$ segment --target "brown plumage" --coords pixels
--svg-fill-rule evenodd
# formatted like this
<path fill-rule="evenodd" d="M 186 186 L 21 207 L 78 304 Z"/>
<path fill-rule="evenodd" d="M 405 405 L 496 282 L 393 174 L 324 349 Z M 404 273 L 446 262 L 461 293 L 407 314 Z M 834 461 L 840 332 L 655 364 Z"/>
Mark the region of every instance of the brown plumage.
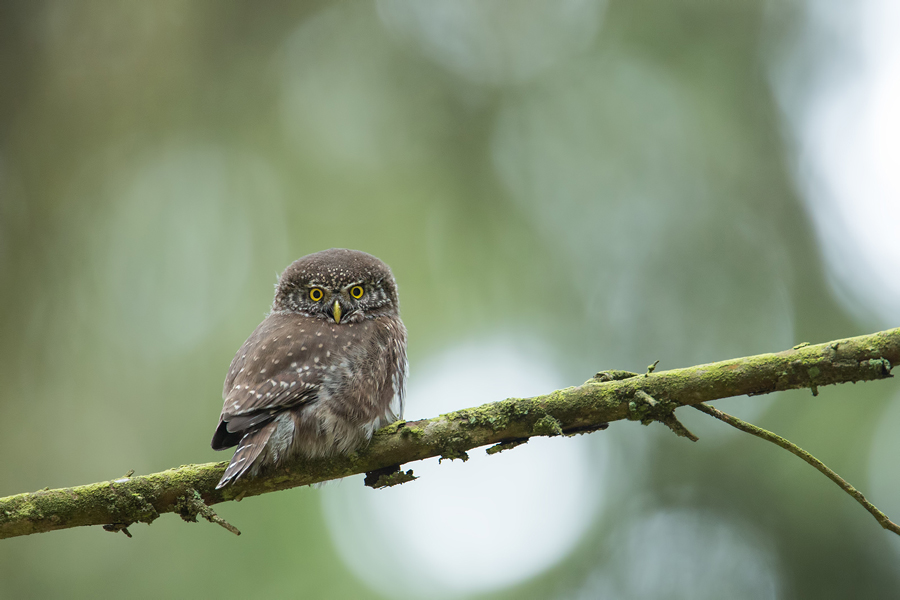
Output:
<path fill-rule="evenodd" d="M 292 263 L 279 278 L 271 312 L 240 348 L 231 364 L 223 389 L 224 404 L 211 445 L 216 450 L 239 446 L 217 487 L 221 488 L 246 474 L 255 475 L 296 455 L 315 457 L 351 452 L 367 442 L 375 430 L 402 417 L 406 371 L 406 330 L 400 319 L 396 285 L 390 270 L 382 261 L 364 252 L 342 249 L 331 249 L 306 256 Z"/>

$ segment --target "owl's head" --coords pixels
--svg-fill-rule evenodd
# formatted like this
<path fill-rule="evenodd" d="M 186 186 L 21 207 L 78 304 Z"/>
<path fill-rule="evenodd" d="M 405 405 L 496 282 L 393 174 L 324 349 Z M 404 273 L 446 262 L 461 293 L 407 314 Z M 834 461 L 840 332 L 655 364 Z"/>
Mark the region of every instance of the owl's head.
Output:
<path fill-rule="evenodd" d="M 277 285 L 272 310 L 294 312 L 307 316 L 331 320 L 337 323 L 352 323 L 384 315 L 396 316 L 400 313 L 395 280 L 388 266 L 376 257 L 360 251 L 335 248 L 307 255 L 293 262 L 282 274 Z"/>

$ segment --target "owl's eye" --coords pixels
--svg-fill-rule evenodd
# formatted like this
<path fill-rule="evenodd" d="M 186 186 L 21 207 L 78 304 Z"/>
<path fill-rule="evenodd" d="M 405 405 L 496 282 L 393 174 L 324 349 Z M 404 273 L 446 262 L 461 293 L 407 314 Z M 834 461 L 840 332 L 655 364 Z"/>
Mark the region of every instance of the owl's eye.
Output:
<path fill-rule="evenodd" d="M 355 285 L 350 289 L 350 293 L 353 298 L 358 299 L 362 297 L 364 293 L 363 287 L 359 285 Z"/>
<path fill-rule="evenodd" d="M 324 294 L 323 290 L 319 288 L 312 288 L 309 292 L 309 298 L 315 302 L 319 301 L 323 298 Z"/>

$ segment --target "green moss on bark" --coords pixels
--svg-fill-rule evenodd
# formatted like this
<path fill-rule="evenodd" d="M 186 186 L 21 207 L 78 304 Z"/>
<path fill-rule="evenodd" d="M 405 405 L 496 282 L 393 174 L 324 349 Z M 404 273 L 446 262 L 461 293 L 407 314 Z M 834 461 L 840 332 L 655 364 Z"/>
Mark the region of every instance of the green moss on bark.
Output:
<path fill-rule="evenodd" d="M 638 404 L 632 405 L 638 390 L 663 403 L 666 409 L 740 395 L 755 395 L 788 389 L 815 388 L 838 383 L 891 378 L 891 369 L 900 362 L 900 328 L 865 336 L 799 347 L 775 354 L 765 354 L 687 368 L 637 375 L 609 371 L 617 376 L 597 377 L 583 384 L 532 398 L 513 398 L 420 421 L 395 423 L 376 433 L 368 447 L 348 456 L 293 462 L 257 478 L 240 481 L 219 491 L 215 487 L 225 469 L 225 462 L 183 466 L 158 473 L 63 489 L 47 490 L 0 498 L 0 538 L 86 525 L 150 523 L 166 512 L 183 512 L 185 495 L 197 493 L 207 505 L 381 469 L 431 457 L 461 458 L 470 449 L 493 444 L 499 449 L 512 440 L 525 440 L 535 435 L 556 435 L 598 430 L 608 422 L 637 417 Z"/>

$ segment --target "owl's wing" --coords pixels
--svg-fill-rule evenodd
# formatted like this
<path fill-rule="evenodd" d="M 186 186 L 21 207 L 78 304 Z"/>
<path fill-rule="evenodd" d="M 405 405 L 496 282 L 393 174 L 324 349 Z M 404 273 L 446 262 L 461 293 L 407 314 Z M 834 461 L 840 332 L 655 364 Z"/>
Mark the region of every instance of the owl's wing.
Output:
<path fill-rule="evenodd" d="M 255 384 L 237 384 L 227 396 L 220 417 L 219 424 L 212 441 L 212 448 L 223 449 L 236 445 L 244 434 L 271 421 L 278 413 L 314 399 L 318 393 L 319 383 L 315 381 L 304 381 L 295 374 L 277 374 L 264 382 Z"/>
<path fill-rule="evenodd" d="M 263 382 L 255 384 L 237 384 L 227 397 L 221 415 L 228 423 L 228 432 L 239 431 L 271 418 L 274 414 L 312 400 L 317 395 L 320 384 L 317 374 L 307 372 L 297 373 L 277 374 Z"/>
<path fill-rule="evenodd" d="M 217 428 L 212 440 L 213 449 L 224 449 L 236 445 L 244 435 L 272 421 L 278 413 L 317 398 L 321 380 L 318 369 L 310 368 L 313 345 L 309 339 L 309 333 L 314 332 L 319 325 L 315 322 L 299 321 L 297 316 L 271 313 L 247 340 L 235 356 L 230 366 L 223 393 L 225 399 Z"/>

